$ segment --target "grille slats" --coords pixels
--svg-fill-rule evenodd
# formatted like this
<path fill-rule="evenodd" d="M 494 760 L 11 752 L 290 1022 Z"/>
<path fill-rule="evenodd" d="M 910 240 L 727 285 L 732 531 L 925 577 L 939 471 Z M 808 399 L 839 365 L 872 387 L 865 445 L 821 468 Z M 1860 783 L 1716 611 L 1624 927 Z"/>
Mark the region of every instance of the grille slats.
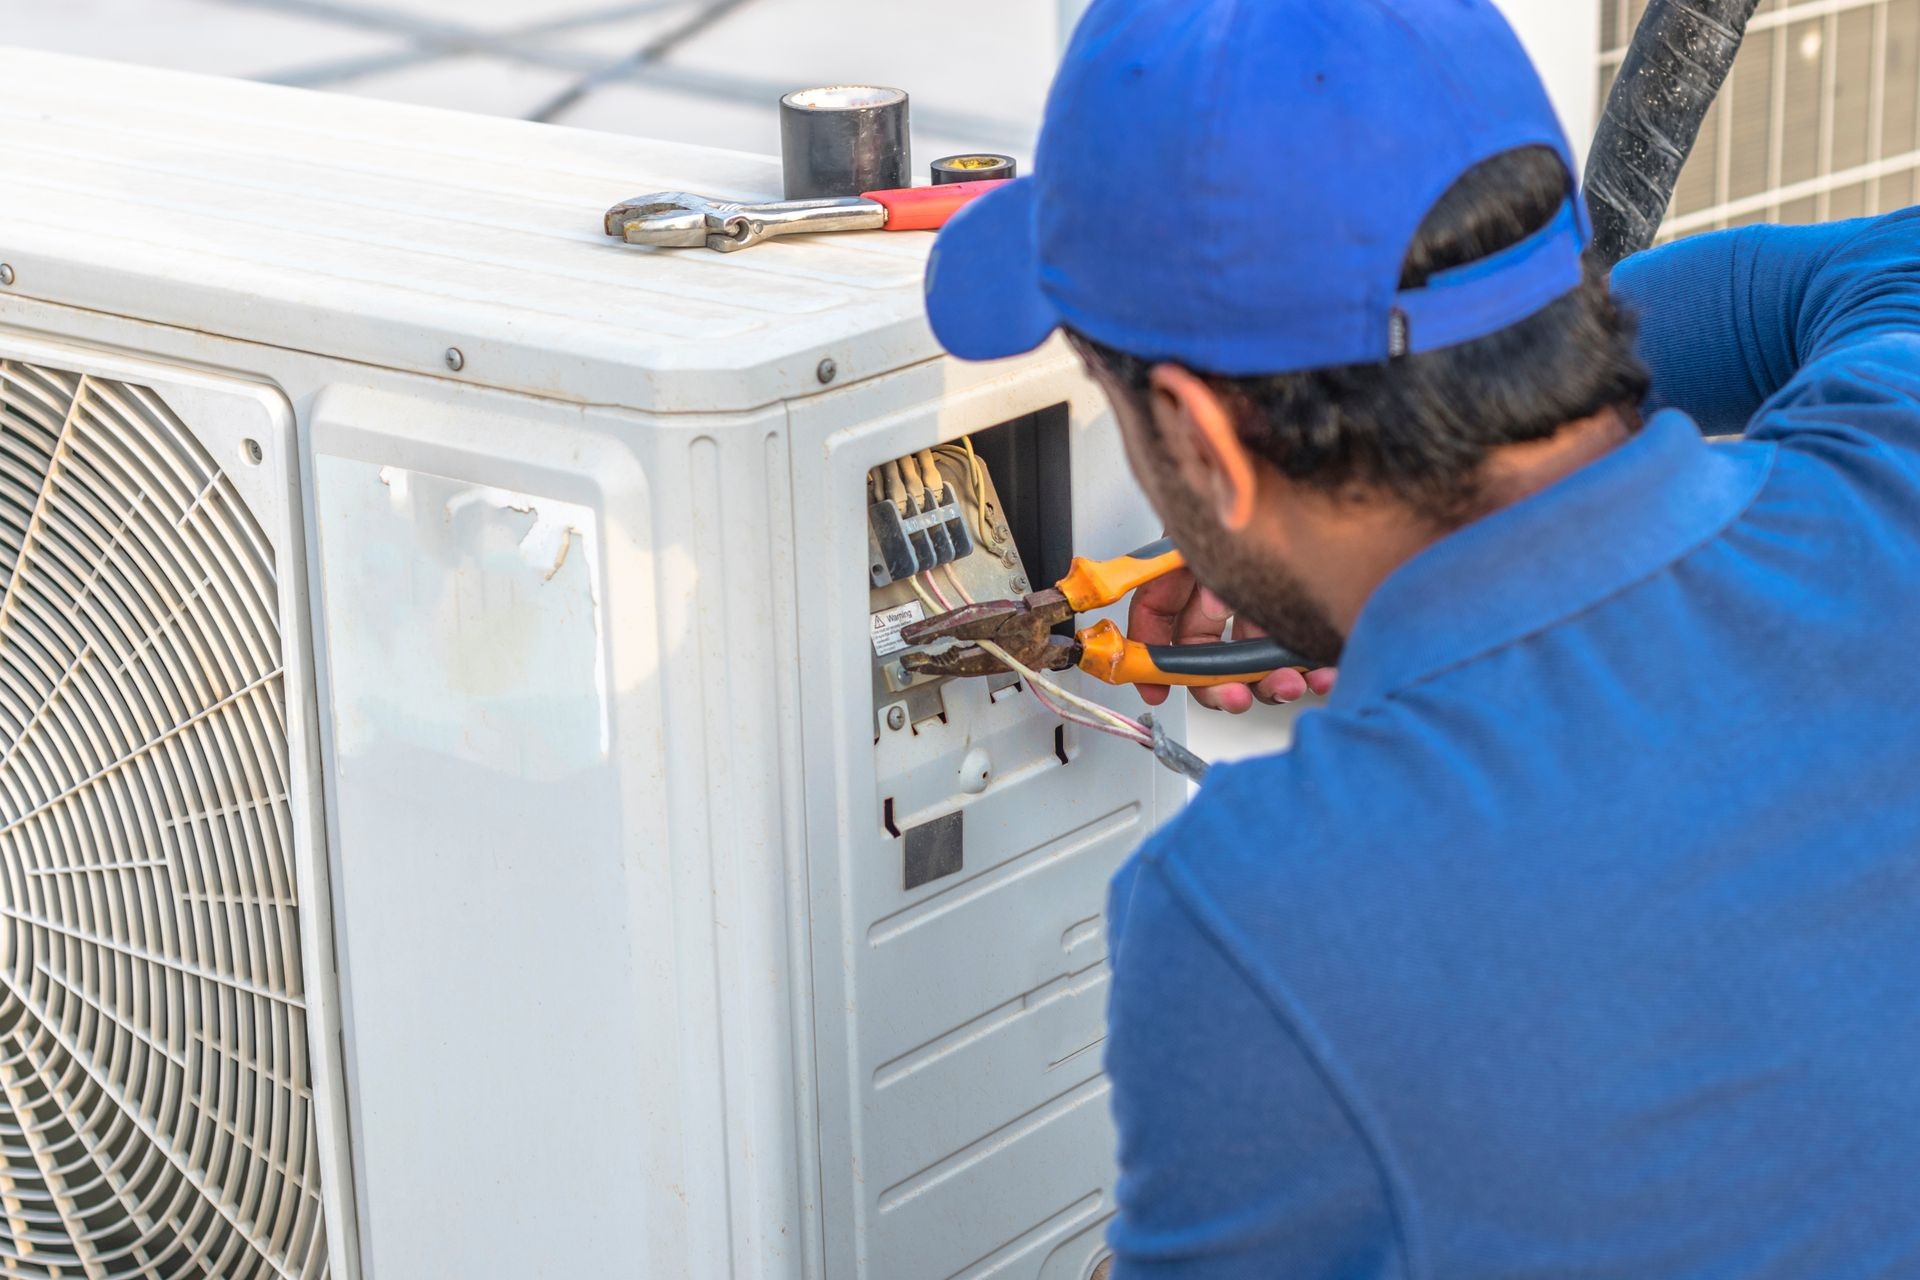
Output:
<path fill-rule="evenodd" d="M 0 1201 L 0 1277 L 185 1280 L 318 1280 L 328 1274 L 301 970 L 288 789 L 285 696 L 273 550 L 224 471 L 152 390 L 7 360 L 0 363 L 0 728 Z"/>

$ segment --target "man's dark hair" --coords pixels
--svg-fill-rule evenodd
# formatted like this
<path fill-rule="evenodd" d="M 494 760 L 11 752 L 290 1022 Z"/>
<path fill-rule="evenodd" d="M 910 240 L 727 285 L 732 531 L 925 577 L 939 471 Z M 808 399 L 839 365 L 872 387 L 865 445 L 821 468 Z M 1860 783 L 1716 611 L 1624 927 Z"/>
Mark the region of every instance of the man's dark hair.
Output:
<path fill-rule="evenodd" d="M 1648 372 L 1634 353 L 1632 320 L 1613 302 L 1604 272 L 1591 264 L 1579 289 L 1500 333 L 1453 347 L 1367 364 L 1275 376 L 1227 378 L 1198 370 L 1236 413 L 1244 442 L 1292 480 L 1331 492 L 1354 481 L 1380 486 L 1448 528 L 1472 519 L 1483 510 L 1476 479 L 1491 449 L 1550 437 L 1562 425 L 1614 407 L 1637 408 L 1649 388 Z M 1547 225 L 1569 196 L 1569 176 L 1553 150 L 1534 147 L 1504 153 L 1469 170 L 1439 201 L 1418 230 L 1403 269 L 1401 289 L 1420 287 L 1436 274 L 1511 248 Z M 1121 353 L 1076 333 L 1075 340 L 1127 388 L 1144 395 L 1155 359 Z"/>

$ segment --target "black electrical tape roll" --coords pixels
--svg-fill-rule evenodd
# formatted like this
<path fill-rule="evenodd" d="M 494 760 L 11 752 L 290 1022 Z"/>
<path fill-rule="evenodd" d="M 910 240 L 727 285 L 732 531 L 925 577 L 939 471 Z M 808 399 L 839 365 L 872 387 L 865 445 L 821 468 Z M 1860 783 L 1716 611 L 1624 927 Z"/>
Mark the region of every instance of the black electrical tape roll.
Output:
<path fill-rule="evenodd" d="M 1279 643 L 1270 639 L 1204 646 L 1149 646 L 1148 651 L 1156 667 L 1165 674 L 1210 678 L 1265 673 L 1285 668 L 1312 667 L 1318 665 L 1306 661 Z"/>
<path fill-rule="evenodd" d="M 1652 245 L 1707 113 L 1733 66 L 1758 0 L 1651 0 L 1610 94 L 1588 163 L 1585 182 L 1596 231 L 1590 253 L 1605 268 Z"/>
<path fill-rule="evenodd" d="M 998 154 L 979 153 L 949 156 L 934 161 L 931 167 L 931 182 L 935 186 L 967 182 L 994 180 L 1009 180 L 1018 176 L 1017 163 L 1013 157 Z"/>
<path fill-rule="evenodd" d="M 792 200 L 859 196 L 871 191 L 903 189 L 911 185 L 910 102 L 906 92 L 886 87 L 852 85 L 800 90 L 782 97 L 780 107 L 785 198 Z"/>

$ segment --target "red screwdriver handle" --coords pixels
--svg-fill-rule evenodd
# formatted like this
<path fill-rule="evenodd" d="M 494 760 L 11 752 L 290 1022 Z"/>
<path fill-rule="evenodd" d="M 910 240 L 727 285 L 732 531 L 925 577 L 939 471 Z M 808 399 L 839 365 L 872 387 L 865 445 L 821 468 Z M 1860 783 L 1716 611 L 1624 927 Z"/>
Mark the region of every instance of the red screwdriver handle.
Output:
<path fill-rule="evenodd" d="M 863 198 L 882 205 L 889 213 L 885 229 L 891 231 L 939 230 L 960 209 L 990 191 L 1005 185 L 1010 180 L 1000 179 L 863 193 Z"/>

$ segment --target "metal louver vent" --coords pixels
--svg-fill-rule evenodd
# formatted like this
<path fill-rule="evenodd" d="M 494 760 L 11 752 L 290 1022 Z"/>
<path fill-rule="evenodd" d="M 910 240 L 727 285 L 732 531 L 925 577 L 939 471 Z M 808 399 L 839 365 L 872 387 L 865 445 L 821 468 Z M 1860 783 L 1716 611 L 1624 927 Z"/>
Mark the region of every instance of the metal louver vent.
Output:
<path fill-rule="evenodd" d="M 298 939 L 285 700 L 273 550 L 220 466 L 152 390 L 7 360 L 0 369 L 0 791 L 0 1277 L 318 1278 L 328 1273 Z"/>
<path fill-rule="evenodd" d="M 1920 0 L 1762 0 L 1732 75 L 1708 118 L 1676 192 L 1663 237 L 1761 221 L 1802 222 L 1867 215 L 1906 207 L 1920 197 Z M 1647 0 L 1602 0 L 1600 94 L 1603 103 Z"/>

